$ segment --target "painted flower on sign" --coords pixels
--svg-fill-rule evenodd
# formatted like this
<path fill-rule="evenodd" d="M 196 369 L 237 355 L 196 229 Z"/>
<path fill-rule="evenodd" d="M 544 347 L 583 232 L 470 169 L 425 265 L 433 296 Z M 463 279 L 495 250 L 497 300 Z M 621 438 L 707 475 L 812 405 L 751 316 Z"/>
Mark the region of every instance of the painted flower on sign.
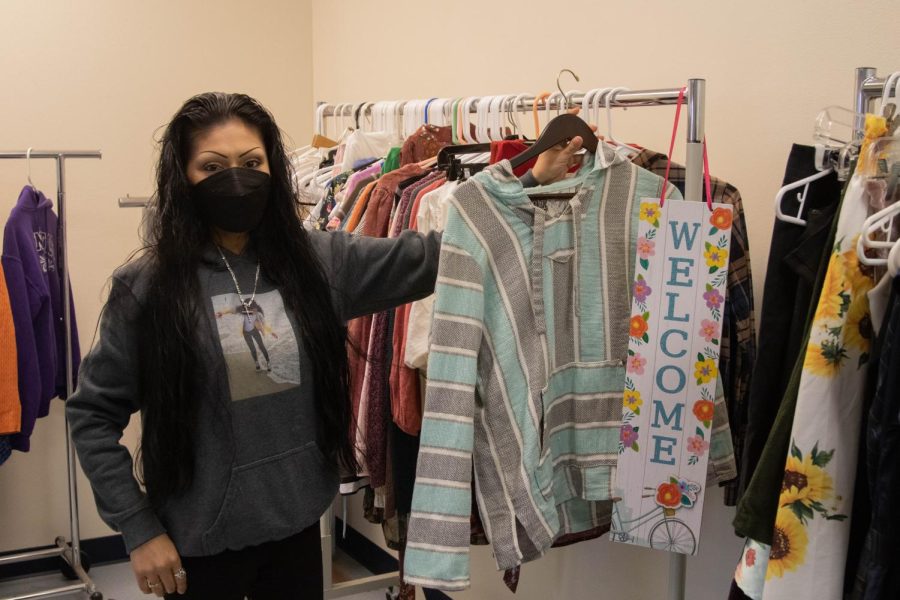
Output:
<path fill-rule="evenodd" d="M 644 221 L 654 226 L 658 226 L 660 213 L 660 208 L 657 203 L 649 202 L 642 202 L 640 208 L 640 220 Z"/>
<path fill-rule="evenodd" d="M 714 403 L 708 400 L 699 400 L 694 403 L 693 409 L 693 413 L 699 421 L 706 423 L 712 421 L 714 414 Z"/>
<path fill-rule="evenodd" d="M 626 389 L 624 393 L 623 402 L 624 407 L 631 411 L 639 414 L 639 407 L 642 406 L 642 400 L 640 392 L 637 390 L 628 390 Z"/>
<path fill-rule="evenodd" d="M 659 505 L 665 508 L 679 508 L 681 505 L 682 492 L 677 483 L 666 482 L 659 485 L 657 489 L 656 502 Z"/>
<path fill-rule="evenodd" d="M 621 426 L 620 436 L 620 440 L 626 449 L 627 448 L 631 447 L 637 442 L 639 438 L 638 430 L 628 423 Z"/>
<path fill-rule="evenodd" d="M 703 297 L 706 302 L 707 307 L 711 309 L 716 309 L 720 307 L 723 303 L 724 299 L 717 289 L 712 289 L 704 292 Z"/>
<path fill-rule="evenodd" d="M 687 438 L 687 447 L 689 452 L 698 456 L 702 456 L 709 447 L 709 442 L 699 436 L 691 436 Z"/>
<path fill-rule="evenodd" d="M 627 364 L 627 372 L 639 375 L 643 375 L 647 361 L 640 353 L 636 353 L 633 355 L 628 357 Z"/>
<path fill-rule="evenodd" d="M 634 338 L 643 338 L 646 333 L 647 333 L 649 325 L 646 319 L 643 315 L 636 315 L 631 317 L 630 322 L 630 336 Z"/>
<path fill-rule="evenodd" d="M 706 319 L 701 321 L 701 326 L 699 332 L 700 336 L 704 338 L 707 342 L 711 342 L 713 339 L 717 339 L 719 334 L 719 325 L 714 321 Z"/>
<path fill-rule="evenodd" d="M 729 229 L 732 224 L 732 211 L 725 208 L 716 208 L 711 215 L 709 222 L 714 227 L 721 230 Z"/>
<path fill-rule="evenodd" d="M 695 370 L 694 374 L 698 384 L 708 383 L 717 376 L 718 371 L 717 370 L 716 361 L 706 356 L 703 360 L 698 360 L 695 364 Z"/>
<path fill-rule="evenodd" d="M 713 267 L 722 268 L 726 263 L 728 255 L 728 251 L 723 248 L 719 248 L 714 246 L 711 246 L 704 251 L 704 256 L 708 267 Z"/>
<path fill-rule="evenodd" d="M 652 291 L 651 287 L 647 283 L 640 274 L 633 285 L 633 294 L 636 301 L 642 304 L 646 302 L 647 298 L 651 295 Z"/>
<path fill-rule="evenodd" d="M 637 252 L 640 258 L 645 260 L 655 255 L 655 242 L 642 236 L 637 239 Z"/>

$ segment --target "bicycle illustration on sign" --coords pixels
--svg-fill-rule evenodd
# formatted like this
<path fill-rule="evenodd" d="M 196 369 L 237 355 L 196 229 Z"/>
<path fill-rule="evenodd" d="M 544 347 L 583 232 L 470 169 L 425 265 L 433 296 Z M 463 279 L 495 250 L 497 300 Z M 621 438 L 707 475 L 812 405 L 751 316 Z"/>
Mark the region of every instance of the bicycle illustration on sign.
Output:
<path fill-rule="evenodd" d="M 679 508 L 692 508 L 702 487 L 698 484 L 671 477 L 669 481 L 662 483 L 656 488 L 644 487 L 650 494 L 643 494 L 642 498 L 655 497 L 657 507 L 633 519 L 622 519 L 617 506 L 622 498 L 612 498 L 613 503 L 611 538 L 616 541 L 634 543 L 636 538 L 631 533 L 645 526 L 651 526 L 647 538 L 650 548 L 671 552 L 693 555 L 697 548 L 696 538 L 690 527 L 682 520 L 674 517 Z"/>

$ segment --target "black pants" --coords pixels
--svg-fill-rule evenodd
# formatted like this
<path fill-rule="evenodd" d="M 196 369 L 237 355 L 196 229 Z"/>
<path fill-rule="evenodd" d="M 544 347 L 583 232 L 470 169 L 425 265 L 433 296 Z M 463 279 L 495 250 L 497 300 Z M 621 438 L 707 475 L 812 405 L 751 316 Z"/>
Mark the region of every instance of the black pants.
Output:
<path fill-rule="evenodd" d="M 166 595 L 167 600 L 244 600 L 245 596 L 251 600 L 322 600 L 323 590 L 321 542 L 319 524 L 317 523 L 302 532 L 286 539 L 267 543 L 237 551 L 227 551 L 220 554 L 206 557 L 182 557 L 182 564 L 187 573 L 188 588 L 186 596 Z"/>
<path fill-rule="evenodd" d="M 254 361 L 258 363 L 258 358 L 256 349 L 254 346 L 254 340 L 258 345 L 268 364 L 269 360 L 269 356 L 263 341 L 262 335 L 258 329 L 254 328 L 251 332 L 244 331 L 243 333 L 244 339 L 248 346 Z"/>

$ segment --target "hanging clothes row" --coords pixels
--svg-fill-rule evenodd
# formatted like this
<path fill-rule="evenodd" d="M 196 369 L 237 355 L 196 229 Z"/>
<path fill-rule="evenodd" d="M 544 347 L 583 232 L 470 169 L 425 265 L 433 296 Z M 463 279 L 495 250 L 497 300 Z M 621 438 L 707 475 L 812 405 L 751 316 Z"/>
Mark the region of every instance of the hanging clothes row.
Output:
<path fill-rule="evenodd" d="M 30 183 L 23 188 L 4 228 L 2 262 L 2 288 L 0 292 L 0 342 L 4 356 L 16 357 L 14 361 L 5 362 L 0 378 L 0 463 L 9 456 L 9 450 L 29 451 L 31 435 L 37 419 L 48 415 L 52 398 L 66 396 L 66 356 L 63 287 L 62 275 L 57 263 L 59 254 L 58 220 L 50 200 Z M 77 377 L 80 355 L 73 305 L 70 294 L 73 383 Z"/>
<path fill-rule="evenodd" d="M 899 124 L 891 109 L 866 116 L 862 144 L 848 143 L 842 151 L 859 149 L 851 177 L 842 188 L 837 169 L 822 164 L 823 148 L 794 145 L 785 171 L 785 183 L 809 181 L 799 200 L 786 211 L 799 216 L 775 221 L 761 316 L 760 355 L 752 381 L 749 409 L 750 423 L 741 474 L 742 494 L 734 522 L 736 533 L 747 538 L 729 597 L 736 599 L 843 598 L 896 598 L 900 592 L 900 578 L 886 566 L 896 563 L 898 520 L 885 508 L 900 497 L 896 464 L 890 461 L 897 453 L 893 432 L 897 425 L 895 374 L 899 364 L 893 346 L 897 331 L 894 274 L 885 270 L 887 250 L 899 238 L 891 217 L 877 223 L 881 249 L 867 250 L 869 215 L 896 203 L 900 162 L 896 139 L 890 137 Z"/>
<path fill-rule="evenodd" d="M 632 291 L 630 267 L 636 248 L 637 213 L 641 198 L 683 196 L 685 168 L 673 164 L 669 188 L 661 190 L 668 157 L 652 150 L 600 143 L 597 154 L 587 153 L 565 181 L 542 187 L 527 169 L 514 172 L 508 160 L 529 146 L 505 124 L 493 129 L 495 140 L 476 146 L 454 146 L 466 129 L 477 139 L 476 131 L 459 118 L 456 125 L 425 124 L 384 150 L 382 132 L 353 131 L 337 148 L 326 182 L 310 178 L 305 184 L 325 190 L 307 222 L 309 227 L 391 238 L 406 229 L 444 232 L 437 294 L 402 308 L 349 322 L 348 332 L 356 443 L 363 472 L 345 476 L 344 493 L 365 487 L 366 518 L 382 524 L 388 545 L 400 551 L 406 581 L 426 587 L 460 589 L 468 586 L 468 545 L 491 543 L 508 587 L 516 589 L 519 565 L 542 555 L 547 548 L 599 537 L 609 531 L 620 422 Z M 745 220 L 739 190 L 719 179 L 711 180 L 713 200 L 733 205 L 732 265 L 725 302 L 722 356 L 709 465 L 709 482 L 725 484 L 736 480 L 735 447 L 742 448 L 745 408 L 755 350 L 751 277 Z M 545 414 L 552 445 L 573 434 L 593 451 L 540 469 L 540 436 L 527 422 L 558 394 L 556 412 Z M 604 391 L 591 401 L 591 414 L 567 413 L 567 394 L 579 387 Z M 436 167 L 434 159 L 442 149 L 455 159 Z M 531 472 L 543 473 L 541 482 L 531 481 Z"/>

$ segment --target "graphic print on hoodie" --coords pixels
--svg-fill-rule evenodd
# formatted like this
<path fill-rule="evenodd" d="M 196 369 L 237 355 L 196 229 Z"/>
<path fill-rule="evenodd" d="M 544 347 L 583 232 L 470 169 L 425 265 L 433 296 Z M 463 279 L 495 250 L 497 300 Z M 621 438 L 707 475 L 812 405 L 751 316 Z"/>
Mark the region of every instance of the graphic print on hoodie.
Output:
<path fill-rule="evenodd" d="M 227 366 L 232 401 L 236 401 L 268 395 L 292 389 L 300 385 L 300 373 L 297 341 L 284 307 L 283 299 L 277 290 L 257 295 L 254 300 L 247 302 L 248 307 L 243 306 L 238 295 L 234 293 L 212 296 L 212 301 L 219 338 Z"/>

